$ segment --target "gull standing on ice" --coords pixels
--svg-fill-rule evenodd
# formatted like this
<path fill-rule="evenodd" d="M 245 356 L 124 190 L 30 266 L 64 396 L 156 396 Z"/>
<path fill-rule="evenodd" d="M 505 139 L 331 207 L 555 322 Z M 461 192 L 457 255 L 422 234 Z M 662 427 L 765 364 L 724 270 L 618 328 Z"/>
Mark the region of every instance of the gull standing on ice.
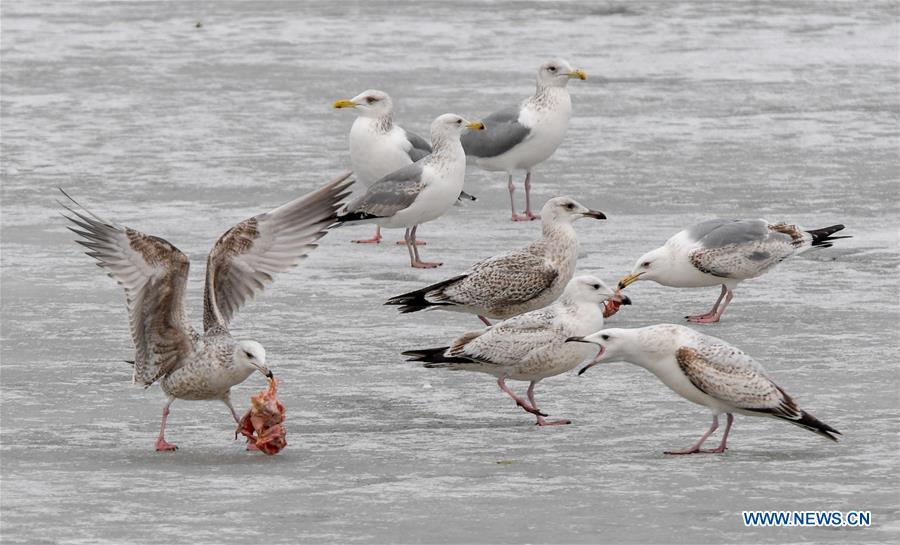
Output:
<path fill-rule="evenodd" d="M 382 91 L 369 89 L 351 99 L 338 100 L 332 106 L 337 109 L 351 108 L 358 114 L 350 130 L 349 141 L 351 163 L 355 179 L 368 188 L 381 178 L 430 154 L 432 150 L 430 143 L 425 139 L 396 125 L 393 120 L 393 104 L 389 95 Z M 374 238 L 352 241 L 356 243 L 381 243 L 380 226 L 376 226 Z M 472 200 L 476 199 L 463 191 L 459 198 Z"/>
<path fill-rule="evenodd" d="M 233 339 L 228 329 L 230 321 L 247 299 L 262 291 L 275 274 L 290 269 L 317 247 L 316 241 L 326 234 L 342 201 L 349 193 L 349 173 L 317 190 L 265 213 L 250 218 L 232 227 L 219 238 L 208 255 L 204 293 L 204 334 L 197 333 L 188 321 L 184 304 L 189 265 L 187 256 L 163 239 L 103 220 L 67 196 L 77 208 L 62 205 L 74 216 L 64 215 L 76 226 L 68 228 L 81 237 L 77 242 L 124 288 L 135 350 L 133 381 L 148 387 L 158 380 L 167 398 L 155 450 L 168 451 L 178 448 L 165 440 L 164 434 L 170 406 L 175 399 L 196 400 L 221 400 L 229 409 L 236 422 L 240 420 L 230 400 L 230 388 L 241 383 L 256 370 L 271 379 L 264 348 L 257 341 Z"/>
<path fill-rule="evenodd" d="M 441 309 L 477 315 L 486 325 L 491 326 L 487 318 L 504 319 L 544 307 L 557 299 L 573 276 L 578 256 L 578 238 L 571 222 L 583 217 L 607 219 L 602 212 L 588 208 L 568 197 L 557 197 L 548 201 L 541 210 L 542 222 L 542 237 L 528 246 L 479 261 L 462 274 L 415 291 L 391 298 L 386 304 L 400 306 L 400 312 L 407 313 L 427 309 Z"/>
<path fill-rule="evenodd" d="M 733 423 L 733 413 L 754 416 L 765 416 L 784 420 L 834 441 L 839 432 L 801 409 L 787 393 L 769 378 L 761 365 L 737 348 L 718 338 L 703 334 L 681 325 L 660 324 L 636 329 L 605 329 L 585 337 L 572 337 L 569 341 L 597 344 L 600 348 L 599 353 L 579 374 L 600 362 L 624 360 L 647 369 L 677 394 L 692 402 L 709 408 L 713 414 L 712 425 L 696 444 L 686 449 L 666 452 L 668 454 L 721 453 L 725 451 L 728 435 Z M 714 449 L 701 449 L 702 445 L 718 427 L 718 415 L 726 413 L 727 423 L 720 445 Z"/>
<path fill-rule="evenodd" d="M 466 155 L 480 168 L 491 171 L 505 171 L 508 175 L 508 188 L 513 222 L 539 219 L 539 215 L 532 213 L 530 196 L 532 168 L 550 157 L 562 142 L 569 124 L 572 107 L 567 85 L 571 78 L 587 80 L 585 71 L 573 69 L 565 60 L 554 60 L 542 65 L 538 71 L 536 92 L 518 105 L 491 114 L 483 119 L 487 129 L 479 133 L 471 133 L 463 136 L 462 142 Z M 525 169 L 526 175 L 524 184 L 526 205 L 524 215 L 517 215 L 514 198 L 513 172 Z"/>
<path fill-rule="evenodd" d="M 760 276 L 785 259 L 814 247 L 830 248 L 833 240 L 851 237 L 831 236 L 845 227 L 840 225 L 807 231 L 796 225 L 781 223 L 771 223 L 763 219 L 746 220 L 714 219 L 696 224 L 674 235 L 661 247 L 649 252 L 638 259 L 631 273 L 620 280 L 618 288 L 622 289 L 639 280 L 652 280 L 664 286 L 693 288 L 721 285 L 721 292 L 713 308 L 705 314 L 686 316 L 693 323 L 707 323 L 718 322 L 733 297 L 733 290 L 741 281 Z"/>
<path fill-rule="evenodd" d="M 381 178 L 370 187 L 365 194 L 355 199 L 338 214 L 337 223 L 375 223 L 382 227 L 406 229 L 404 238 L 409 252 L 411 266 L 415 268 L 432 268 L 442 265 L 438 263 L 421 262 L 416 244 L 416 232 L 418 225 L 438 218 L 454 204 L 463 188 L 465 175 L 465 156 L 459 139 L 463 132 L 469 130 L 482 130 L 485 126 L 480 122 L 470 122 L 455 114 L 442 114 L 431 125 L 432 153 L 421 160 L 401 168 Z"/>
<path fill-rule="evenodd" d="M 579 345 L 565 342 L 568 338 L 595 330 L 603 324 L 603 303 L 608 300 L 628 305 L 630 300 L 607 287 L 599 278 L 584 274 L 571 280 L 560 299 L 550 306 L 513 317 L 484 329 L 468 332 L 454 340 L 450 346 L 404 352 L 410 361 L 425 362 L 425 367 L 484 372 L 497 377 L 499 387 L 526 411 L 535 415 L 539 426 L 569 424 L 569 420 L 546 421 L 534 398 L 534 388 L 540 380 L 569 371 L 590 356 L 590 351 Z M 516 395 L 505 383 L 506 379 L 528 381 L 527 401 Z"/>

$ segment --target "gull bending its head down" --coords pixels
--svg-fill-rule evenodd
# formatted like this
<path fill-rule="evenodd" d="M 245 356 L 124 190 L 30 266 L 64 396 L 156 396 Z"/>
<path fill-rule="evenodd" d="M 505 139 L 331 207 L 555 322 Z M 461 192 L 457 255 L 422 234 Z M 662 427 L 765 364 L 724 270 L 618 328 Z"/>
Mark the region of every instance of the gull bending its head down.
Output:
<path fill-rule="evenodd" d="M 188 257 L 167 241 L 102 219 L 69 198 L 71 206 L 63 205 L 72 215 L 63 215 L 75 225 L 68 227 L 81 238 L 75 241 L 88 249 L 87 253 L 124 288 L 135 352 L 133 381 L 147 387 L 158 381 L 167 398 L 156 444 L 157 451 L 176 450 L 176 446 L 165 440 L 165 429 L 170 406 L 175 399 L 196 400 L 219 399 L 227 406 L 236 422 L 240 420 L 230 400 L 230 389 L 256 372 L 272 378 L 263 346 L 254 340 L 233 340 L 228 328 L 230 321 L 245 302 L 264 289 L 276 274 L 293 267 L 317 247 L 316 241 L 326 234 L 349 188 L 348 173 L 317 190 L 267 212 L 238 223 L 219 238 L 208 255 L 204 293 L 203 334 L 199 333 L 189 324 L 184 303 L 189 267 Z"/>
<path fill-rule="evenodd" d="M 839 432 L 801 409 L 791 396 L 769 378 L 762 366 L 737 348 L 720 339 L 700 333 L 681 325 L 661 324 L 637 329 L 604 329 L 587 336 L 570 337 L 569 342 L 592 343 L 599 347 L 599 354 L 579 374 L 600 362 L 625 361 L 641 366 L 655 375 L 667 386 L 685 399 L 708 408 L 713 414 L 712 425 L 696 444 L 686 449 L 666 452 L 668 454 L 721 453 L 725 451 L 728 435 L 733 423 L 733 413 L 754 416 L 766 416 L 786 421 L 834 441 Z M 723 413 L 728 417 L 721 444 L 716 449 L 701 449 L 704 442 L 718 427 L 718 416 Z"/>
<path fill-rule="evenodd" d="M 651 280 L 666 286 L 691 288 L 721 285 L 721 292 L 713 308 L 705 314 L 686 316 L 689 321 L 697 323 L 718 322 L 733 297 L 733 290 L 741 281 L 760 276 L 785 259 L 804 252 L 813 247 L 830 248 L 833 240 L 847 237 L 832 235 L 845 227 L 841 225 L 806 231 L 796 225 L 781 223 L 771 223 L 763 219 L 751 220 L 714 219 L 696 224 L 674 235 L 661 247 L 647 253 L 637 260 L 631 273 L 620 280 L 618 288 L 623 289 L 636 281 Z"/>

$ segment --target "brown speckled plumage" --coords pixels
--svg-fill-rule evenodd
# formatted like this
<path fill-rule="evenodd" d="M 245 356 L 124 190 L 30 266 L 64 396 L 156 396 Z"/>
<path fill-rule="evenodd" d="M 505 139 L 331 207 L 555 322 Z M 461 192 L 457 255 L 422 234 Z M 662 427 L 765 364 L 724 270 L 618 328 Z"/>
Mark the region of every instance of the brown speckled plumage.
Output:
<path fill-rule="evenodd" d="M 317 246 L 314 242 L 326 234 L 349 187 L 348 173 L 320 189 L 273 210 L 241 222 L 220 237 L 208 256 L 204 303 L 204 334 L 200 335 L 188 323 L 184 306 L 184 296 L 189 268 L 188 257 L 165 240 L 102 220 L 73 201 L 78 208 L 65 207 L 74 216 L 65 216 L 76 226 L 69 228 L 82 238 L 76 241 L 89 249 L 88 253 L 124 288 L 135 349 L 134 381 L 148 387 L 159 379 L 162 388 L 170 397 L 186 399 L 227 399 L 230 387 L 243 381 L 252 371 L 236 366 L 233 356 L 236 344 L 228 330 L 228 323 L 245 301 L 264 288 L 274 274 L 290 268 Z"/>

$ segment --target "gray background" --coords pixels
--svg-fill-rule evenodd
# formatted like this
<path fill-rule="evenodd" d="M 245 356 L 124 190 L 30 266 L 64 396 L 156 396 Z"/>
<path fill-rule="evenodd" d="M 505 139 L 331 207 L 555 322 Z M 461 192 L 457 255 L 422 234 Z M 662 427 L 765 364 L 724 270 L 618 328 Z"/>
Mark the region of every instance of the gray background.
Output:
<path fill-rule="evenodd" d="M 417 8 L 386 2 L 311 4 L 288 2 L 59 3 L 23 1 L 2 4 L 2 535 L 4 543 L 441 542 L 896 542 L 900 528 L 898 509 L 898 33 L 896 2 L 805 2 L 437 3 Z M 679 398 L 638 367 L 614 364 L 546 380 L 537 391 L 545 411 L 575 420 L 571 426 L 540 430 L 501 393 L 489 376 L 428 370 L 401 361 L 400 350 L 441 343 L 479 324 L 473 317 L 439 312 L 402 316 L 380 303 L 388 297 L 458 272 L 479 258 L 528 242 L 540 226 L 507 221 L 505 176 L 470 170 L 466 188 L 480 199 L 420 228 L 424 258 L 446 262 L 438 271 L 411 270 L 403 247 L 350 245 L 370 227 L 334 231 L 300 268 L 284 275 L 235 320 L 233 334 L 262 342 L 282 382 L 290 446 L 275 458 L 244 452 L 222 404 L 175 402 L 168 437 L 182 448 L 172 455 L 152 452 L 163 395 L 131 385 L 126 359 L 132 354 L 122 293 L 72 242 L 54 202 L 60 185 L 109 218 L 170 240 L 193 259 L 189 307 L 199 327 L 203 262 L 212 241 L 230 225 L 316 187 L 348 166 L 347 135 L 353 114 L 329 106 L 373 86 L 393 94 L 401 123 L 423 135 L 434 116 L 449 111 L 476 118 L 531 94 L 536 66 L 557 54 L 590 73 L 588 82 L 571 82 L 575 115 L 563 147 L 535 172 L 537 201 L 565 193 L 609 214 L 606 222 L 581 221 L 581 269 L 615 282 L 641 254 L 689 223 L 718 215 L 788 220 L 812 228 L 843 222 L 854 238 L 787 262 L 761 279 L 742 284 L 722 324 L 701 327 L 754 355 L 802 406 L 846 434 L 839 445 L 778 421 L 739 417 L 726 455 L 669 458 L 661 450 L 690 444 L 709 426 L 708 412 Z M 623 328 L 666 322 L 709 309 L 719 290 L 675 290 L 641 282 L 628 290 L 635 303 L 610 321 Z M 739 512 L 748 509 L 872 510 L 874 523 L 869 529 L 744 529 Z M 257 375 L 233 391 L 240 409 L 264 383 Z"/>

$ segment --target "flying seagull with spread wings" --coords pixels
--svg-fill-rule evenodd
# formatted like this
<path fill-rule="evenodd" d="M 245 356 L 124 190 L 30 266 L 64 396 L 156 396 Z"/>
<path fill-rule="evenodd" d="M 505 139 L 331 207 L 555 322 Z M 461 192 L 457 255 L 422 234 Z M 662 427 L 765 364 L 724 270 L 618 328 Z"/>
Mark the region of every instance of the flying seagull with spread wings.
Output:
<path fill-rule="evenodd" d="M 164 434 L 170 406 L 175 399 L 196 400 L 221 400 L 229 409 L 236 422 L 240 420 L 230 400 L 230 388 L 242 382 L 256 371 L 271 378 L 264 348 L 254 340 L 234 340 L 228 330 L 229 323 L 244 303 L 263 290 L 276 274 L 293 267 L 317 247 L 316 241 L 326 234 L 351 184 L 348 172 L 319 189 L 267 212 L 238 223 L 219 238 L 208 255 L 204 296 L 203 334 L 198 333 L 189 323 L 184 303 L 189 264 L 187 256 L 167 241 L 102 219 L 77 203 L 63 191 L 70 202 L 63 205 L 71 215 L 63 215 L 75 225 L 68 228 L 81 237 L 75 241 L 86 248 L 89 256 L 124 288 L 135 352 L 133 381 L 147 387 L 158 381 L 167 397 L 155 450 L 168 451 L 178 448 L 165 440 Z"/>

